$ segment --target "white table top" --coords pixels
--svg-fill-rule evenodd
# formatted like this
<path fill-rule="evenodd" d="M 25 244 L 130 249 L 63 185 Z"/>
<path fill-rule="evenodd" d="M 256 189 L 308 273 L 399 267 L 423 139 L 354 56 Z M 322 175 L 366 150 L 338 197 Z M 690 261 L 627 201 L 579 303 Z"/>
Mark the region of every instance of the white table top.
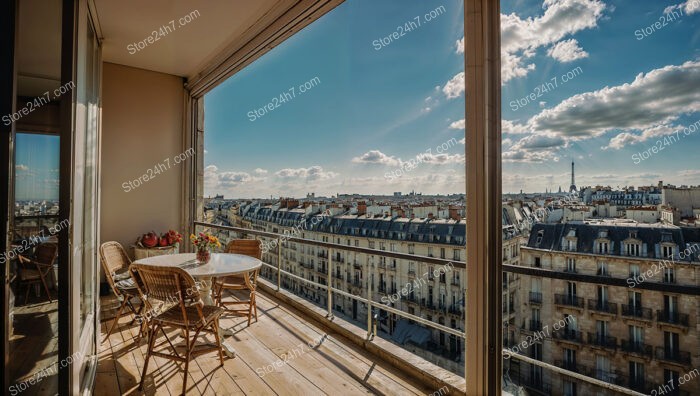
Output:
<path fill-rule="evenodd" d="M 217 253 L 211 253 L 211 260 L 206 264 L 199 264 L 196 260 L 196 253 L 183 253 L 179 254 L 155 256 L 137 260 L 133 263 L 160 266 L 177 266 L 182 268 L 193 277 L 218 277 L 241 274 L 254 270 L 262 266 L 262 262 L 254 257 L 239 254 Z"/>

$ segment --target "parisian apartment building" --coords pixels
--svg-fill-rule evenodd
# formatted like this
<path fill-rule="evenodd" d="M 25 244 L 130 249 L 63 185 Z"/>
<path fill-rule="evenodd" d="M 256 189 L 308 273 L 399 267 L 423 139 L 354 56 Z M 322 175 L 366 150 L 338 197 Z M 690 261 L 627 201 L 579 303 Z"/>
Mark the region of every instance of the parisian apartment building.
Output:
<path fill-rule="evenodd" d="M 273 205 L 264 205 L 257 202 L 230 207 L 226 218 L 231 225 L 256 230 L 290 235 L 305 239 L 379 250 L 376 255 L 344 251 L 335 248 L 330 258 L 328 249 L 290 241 L 285 242 L 281 254 L 281 269 L 310 281 L 326 285 L 328 267 L 332 262 L 331 277 L 334 288 L 375 301 L 377 306 L 383 304 L 460 331 L 464 330 L 465 269 L 450 265 L 428 264 L 420 261 L 419 256 L 435 257 L 458 263 L 465 262 L 465 236 L 466 222 L 456 210 L 433 208 L 421 205 L 404 210 L 413 214 L 402 218 L 390 204 L 377 210 L 375 205 L 358 204 L 353 210 L 349 204 L 304 205 L 295 200 L 283 200 Z M 382 310 L 376 320 L 379 333 L 428 360 L 456 373 L 462 373 L 464 365 L 464 340 L 451 334 L 423 327 Z M 333 313 L 366 328 L 368 314 L 366 304 L 337 294 L 333 296 Z M 282 284 L 284 288 L 325 308 L 327 295 L 325 290 L 283 275 Z M 382 251 L 416 255 L 416 260 L 404 260 L 382 256 Z M 277 266 L 277 251 L 275 246 L 263 255 L 263 262 Z M 510 238 L 512 244 L 505 246 L 517 262 L 518 238 Z M 271 278 L 277 275 L 271 268 L 263 268 L 261 276 Z"/>
<path fill-rule="evenodd" d="M 526 244 L 520 248 L 520 265 L 548 270 L 553 276 L 520 275 L 514 324 L 509 330 L 505 345 L 512 351 L 565 369 L 610 383 L 634 389 L 644 394 L 700 395 L 700 388 L 696 387 L 700 360 L 700 328 L 698 324 L 700 301 L 700 229 L 660 223 L 647 224 L 621 219 L 612 219 L 553 224 L 534 224 Z M 533 394 L 609 394 L 586 382 L 510 358 L 505 365 L 510 379 L 525 387 Z"/>

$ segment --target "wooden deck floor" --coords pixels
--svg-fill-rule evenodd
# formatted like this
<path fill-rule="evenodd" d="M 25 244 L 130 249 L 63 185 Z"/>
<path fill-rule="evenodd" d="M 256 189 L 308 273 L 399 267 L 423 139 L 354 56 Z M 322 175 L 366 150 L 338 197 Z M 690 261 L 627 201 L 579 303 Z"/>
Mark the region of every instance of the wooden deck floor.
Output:
<path fill-rule="evenodd" d="M 246 328 L 246 318 L 222 317 L 221 327 L 232 328 L 236 333 L 232 336 L 226 337 L 225 341 L 236 349 L 236 358 L 225 359 L 224 367 L 219 367 L 217 353 L 201 355 L 190 363 L 187 391 L 187 395 L 350 395 L 369 394 L 392 395 L 425 395 L 435 391 L 426 386 L 415 382 L 385 363 L 374 363 L 371 355 L 354 345 L 344 343 L 332 334 L 326 334 L 286 307 L 259 292 L 258 301 L 259 321 Z M 146 351 L 146 342 L 135 345 L 136 326 L 128 326 L 131 317 L 120 320 L 120 326 L 101 346 L 94 394 L 99 396 L 118 395 L 181 395 L 184 365 L 160 358 L 151 359 L 143 391 L 137 390 Z M 102 333 L 105 334 L 112 320 L 102 322 Z M 304 346 L 310 343 L 319 345 L 314 348 Z M 110 300 L 103 300 L 103 305 L 110 305 Z"/>

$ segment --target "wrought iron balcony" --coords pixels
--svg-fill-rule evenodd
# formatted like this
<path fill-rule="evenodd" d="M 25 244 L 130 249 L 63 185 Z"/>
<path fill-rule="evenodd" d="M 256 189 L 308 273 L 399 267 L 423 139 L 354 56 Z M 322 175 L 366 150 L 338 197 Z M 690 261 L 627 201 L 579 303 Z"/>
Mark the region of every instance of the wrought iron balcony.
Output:
<path fill-rule="evenodd" d="M 661 310 L 657 310 L 657 321 L 663 323 L 672 324 L 685 327 L 689 327 L 689 318 L 688 314 L 685 314 L 674 311 Z"/>
<path fill-rule="evenodd" d="M 541 304 L 542 302 L 542 293 L 540 292 L 536 292 L 530 291 L 529 294 L 529 302 L 533 304 Z"/>
<path fill-rule="evenodd" d="M 636 306 L 623 304 L 621 305 L 622 311 L 622 316 L 633 317 L 639 319 L 652 320 L 652 311 L 648 308 L 644 308 L 640 306 Z"/>
<path fill-rule="evenodd" d="M 653 357 L 653 350 L 651 345 L 644 344 L 643 342 L 626 340 L 621 340 L 621 350 L 624 352 L 638 355 L 650 359 Z"/>
<path fill-rule="evenodd" d="M 588 310 L 595 311 L 609 314 L 618 315 L 618 306 L 616 303 L 612 303 L 607 301 L 595 300 L 588 300 Z"/>
<path fill-rule="evenodd" d="M 563 294 L 555 294 L 555 304 L 562 306 L 570 306 L 580 308 L 584 308 L 584 299 L 575 295 Z"/>
<path fill-rule="evenodd" d="M 683 365 L 691 365 L 691 357 L 690 353 L 686 351 L 682 351 L 664 347 L 656 347 L 656 359 L 663 360 L 668 362 L 679 363 Z"/>
<path fill-rule="evenodd" d="M 553 332 L 553 337 L 556 339 L 579 343 L 583 343 L 583 334 L 579 331 L 571 330 L 567 329 L 564 329 Z"/>
<path fill-rule="evenodd" d="M 588 332 L 587 335 L 588 344 L 605 348 L 614 350 L 617 349 L 617 338 L 610 336 L 597 333 Z"/>

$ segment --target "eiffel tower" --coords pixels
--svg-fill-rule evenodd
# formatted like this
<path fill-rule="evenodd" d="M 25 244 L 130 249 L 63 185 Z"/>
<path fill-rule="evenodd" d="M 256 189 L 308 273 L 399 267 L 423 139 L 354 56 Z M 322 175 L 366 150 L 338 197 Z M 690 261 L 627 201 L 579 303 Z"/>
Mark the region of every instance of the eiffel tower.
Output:
<path fill-rule="evenodd" d="M 570 193 L 577 192 L 577 188 L 575 184 L 575 178 L 574 161 L 572 161 L 571 166 L 571 178 Z"/>

